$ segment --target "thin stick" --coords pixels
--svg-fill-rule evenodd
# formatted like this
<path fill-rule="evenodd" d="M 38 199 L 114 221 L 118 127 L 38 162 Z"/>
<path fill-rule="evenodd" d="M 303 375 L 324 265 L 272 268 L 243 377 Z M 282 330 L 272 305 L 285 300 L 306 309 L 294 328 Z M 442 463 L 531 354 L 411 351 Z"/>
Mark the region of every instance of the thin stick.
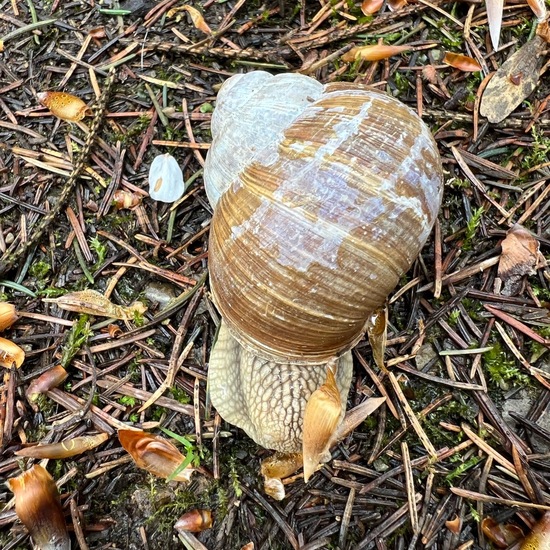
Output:
<path fill-rule="evenodd" d="M 404 411 L 412 426 L 430 456 L 433 460 L 437 460 L 437 452 L 426 434 L 422 428 L 414 412 L 410 406 L 395 376 L 392 372 L 389 372 L 388 377 L 397 396 L 402 406 Z"/>
<path fill-rule="evenodd" d="M 409 510 L 411 522 L 411 526 L 414 534 L 418 535 L 420 531 L 419 527 L 417 506 L 418 496 L 415 492 L 414 483 L 414 479 L 411 464 L 408 446 L 406 442 L 402 442 L 401 445 L 403 466 L 404 468 L 407 492 Z"/>

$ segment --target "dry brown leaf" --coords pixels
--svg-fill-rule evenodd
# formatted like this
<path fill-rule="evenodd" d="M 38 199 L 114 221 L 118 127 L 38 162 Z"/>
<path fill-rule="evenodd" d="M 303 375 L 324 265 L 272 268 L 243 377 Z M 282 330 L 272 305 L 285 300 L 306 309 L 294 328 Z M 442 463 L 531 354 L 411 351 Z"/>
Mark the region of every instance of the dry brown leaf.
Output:
<path fill-rule="evenodd" d="M 539 21 L 545 20 L 547 15 L 547 10 L 545 5 L 544 0 L 527 0 L 528 4 Z"/>
<path fill-rule="evenodd" d="M 550 512 L 545 512 L 542 517 L 533 527 L 531 532 L 525 538 L 519 550 L 547 550 L 550 546 Z"/>
<path fill-rule="evenodd" d="M 36 379 L 32 380 L 26 392 L 27 399 L 31 402 L 35 402 L 38 399 L 39 395 L 61 384 L 68 376 L 67 371 L 60 365 L 56 365 L 42 374 Z"/>
<path fill-rule="evenodd" d="M 328 448 L 332 437 L 336 430 L 340 421 L 342 407 L 340 395 L 333 370 L 330 366 L 327 370 L 327 377 L 325 383 L 319 388 L 313 392 L 307 402 L 304 413 L 303 426 L 303 458 L 304 480 L 307 482 L 316 469 Z"/>
<path fill-rule="evenodd" d="M 18 316 L 14 305 L 6 302 L 0 302 L 0 331 L 4 330 L 10 327 L 18 318 Z"/>
<path fill-rule="evenodd" d="M 406 51 L 410 50 L 409 46 L 376 45 L 367 45 L 369 46 L 354 47 L 350 51 L 345 53 L 342 57 L 343 62 L 352 62 L 361 59 L 369 61 L 375 61 L 382 60 Z"/>
<path fill-rule="evenodd" d="M 9 369 L 13 366 L 19 368 L 23 364 L 25 357 L 25 351 L 10 340 L 0 337 L 0 367 L 4 367 Z"/>
<path fill-rule="evenodd" d="M 126 320 L 133 320 L 136 316 L 144 313 L 148 308 L 142 303 L 137 301 L 128 306 L 122 306 L 113 303 L 101 293 L 91 289 L 73 292 L 57 298 L 53 299 L 44 298 L 43 302 L 54 303 L 59 307 L 64 310 L 104 317 Z"/>
<path fill-rule="evenodd" d="M 191 6 L 186 5 L 181 7 L 171 9 L 168 13 L 168 17 L 172 17 L 174 15 L 179 11 L 186 11 L 188 12 L 195 27 L 206 34 L 211 35 L 212 31 L 208 25 L 205 21 L 203 15 L 195 8 Z"/>
<path fill-rule="evenodd" d="M 455 68 L 465 72 L 474 72 L 482 70 L 481 66 L 476 60 L 471 57 L 461 54 L 450 52 L 446 52 L 444 57 L 443 62 Z"/>
<path fill-rule="evenodd" d="M 196 532 L 200 532 L 212 528 L 212 515 L 210 510 L 206 509 L 194 509 L 182 515 L 173 527 L 178 531 Z"/>
<path fill-rule="evenodd" d="M 15 452 L 16 456 L 22 456 L 32 458 L 62 459 L 72 457 L 90 450 L 98 446 L 109 438 L 108 434 L 102 433 L 95 435 L 90 435 L 82 436 L 56 443 L 50 444 L 37 445 L 24 448 Z"/>
<path fill-rule="evenodd" d="M 120 189 L 114 192 L 113 199 L 113 203 L 118 210 L 125 209 L 132 209 L 141 203 L 142 197 L 136 193 L 129 191 Z"/>
<path fill-rule="evenodd" d="M 455 513 L 455 517 L 451 520 L 446 520 L 445 525 L 449 531 L 450 531 L 454 534 L 459 534 L 462 526 L 462 522 L 461 518 L 457 515 Z"/>
<path fill-rule="evenodd" d="M 513 524 L 505 524 L 497 523 L 492 517 L 485 517 L 482 522 L 482 529 L 485 536 L 498 548 L 506 548 L 521 539 L 524 535 L 521 529 L 517 526 Z"/>
<path fill-rule="evenodd" d="M 191 475 L 195 470 L 189 465 L 184 469 L 174 476 L 173 475 L 184 461 L 186 457 L 180 453 L 178 449 L 168 440 L 140 430 L 128 430 L 122 429 L 118 431 L 119 441 L 132 458 L 138 467 L 146 470 L 154 475 L 165 479 L 170 478 L 174 481 L 190 481 Z"/>
<path fill-rule="evenodd" d="M 502 252 L 498 267 L 498 277 L 503 286 L 500 290 L 503 295 L 510 296 L 518 294 L 522 286 L 524 276 L 534 274 L 536 268 L 542 260 L 539 249 L 539 242 L 528 230 L 516 223 L 508 232 L 506 238 L 501 242 Z"/>
<path fill-rule="evenodd" d="M 385 0 L 363 0 L 361 6 L 361 10 L 364 15 L 372 15 L 380 10 Z"/>
<path fill-rule="evenodd" d="M 81 120 L 86 116 L 91 114 L 91 111 L 85 102 L 73 95 L 63 92 L 48 91 L 38 93 L 37 96 L 40 103 L 48 108 L 52 114 L 62 120 L 70 122 L 77 122 Z"/>
<path fill-rule="evenodd" d="M 29 531 L 35 548 L 63 550 L 70 550 L 71 542 L 67 529 L 62 508 L 58 489 L 54 480 L 51 476 L 42 466 L 37 464 L 18 476 L 7 480 L 8 487 L 14 493 L 16 514 Z"/>
<path fill-rule="evenodd" d="M 387 4 L 388 4 L 389 9 L 392 11 L 397 11 L 402 8 L 408 5 L 408 4 L 407 0 L 388 0 Z"/>
<path fill-rule="evenodd" d="M 106 37 L 107 35 L 105 28 L 105 27 L 101 26 L 90 30 L 89 35 L 94 39 L 98 40 Z"/>

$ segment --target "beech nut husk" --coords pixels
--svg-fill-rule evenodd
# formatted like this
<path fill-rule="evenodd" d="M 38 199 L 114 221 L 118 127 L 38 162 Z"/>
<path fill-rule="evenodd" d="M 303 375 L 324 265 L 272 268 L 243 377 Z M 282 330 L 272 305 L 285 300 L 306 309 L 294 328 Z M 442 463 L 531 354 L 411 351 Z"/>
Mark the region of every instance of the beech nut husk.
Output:
<path fill-rule="evenodd" d="M 61 365 L 57 365 L 46 371 L 36 378 L 32 380 L 26 392 L 27 399 L 31 402 L 35 402 L 39 395 L 61 384 L 68 376 L 67 372 Z"/>
<path fill-rule="evenodd" d="M 210 510 L 204 509 L 195 509 L 183 514 L 179 519 L 174 526 L 175 529 L 179 531 L 184 531 L 196 533 L 212 528 L 212 515 Z"/>
<path fill-rule="evenodd" d="M 41 550 L 70 550 L 70 541 L 62 509 L 58 490 L 54 480 L 48 472 L 40 465 L 35 465 L 20 475 L 7 481 L 8 486 L 15 496 L 15 504 L 17 516 L 27 528 L 33 540 L 35 547 Z"/>
<path fill-rule="evenodd" d="M 161 437 L 145 432 L 138 430 L 128 430 L 122 429 L 118 431 L 119 439 L 122 445 L 131 456 L 138 467 L 146 470 L 154 475 L 165 479 L 170 478 L 174 481 L 189 481 L 194 470 L 189 465 L 175 476 L 172 475 L 184 461 L 186 457 L 169 441 Z"/>
<path fill-rule="evenodd" d="M 0 332 L 10 327 L 18 318 L 18 316 L 14 305 L 6 302 L 0 302 Z"/>
<path fill-rule="evenodd" d="M 25 357 L 25 351 L 10 340 L 0 337 L 0 367 L 10 368 L 14 365 L 17 369 L 23 364 Z"/>

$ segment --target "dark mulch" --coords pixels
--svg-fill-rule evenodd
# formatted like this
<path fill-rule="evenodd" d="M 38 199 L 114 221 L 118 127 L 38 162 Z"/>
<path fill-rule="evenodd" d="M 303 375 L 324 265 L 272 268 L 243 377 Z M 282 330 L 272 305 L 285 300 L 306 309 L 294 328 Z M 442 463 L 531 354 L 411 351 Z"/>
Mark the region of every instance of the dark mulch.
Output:
<path fill-rule="evenodd" d="M 47 468 L 59 483 L 68 522 L 82 520 L 80 548 L 182 548 L 172 527 L 181 514 L 196 507 L 213 510 L 214 528 L 197 536 L 208 549 L 237 549 L 251 541 L 258 548 L 491 548 L 480 528 L 483 518 L 519 525 L 526 534 L 542 512 L 529 504 L 550 504 L 550 428 L 546 419 L 550 396 L 546 359 L 550 333 L 548 269 L 541 266 L 512 297 L 494 292 L 501 241 L 512 224 L 520 223 L 537 235 L 543 254 L 549 249 L 548 82 L 542 81 L 533 95 L 502 123 L 490 124 L 476 114 L 482 73 L 464 73 L 440 63 L 443 49 L 471 55 L 492 72 L 528 38 L 534 18 L 526 4 L 515 2 L 506 8 L 499 52 L 490 48 L 483 2 L 417 2 L 392 13 L 387 7 L 370 19 L 363 16 L 358 2 L 342 2 L 322 8 L 316 3 L 207 2 L 198 6 L 216 36 L 209 36 L 194 27 L 185 12 L 167 16 L 176 1 L 122 3 L 131 13 L 122 17 L 100 11 L 107 6 L 93 2 L 28 2 L 0 0 L 0 37 L 7 37 L 0 60 L 0 252 L 30 241 L 27 252 L 0 280 L 0 298 L 14 303 L 23 317 L 3 335 L 26 349 L 26 361 L 17 373 L 6 371 L 2 390 L 3 433 L 0 475 L 5 479 L 18 475 L 30 462 L 12 454 L 26 442 L 51 442 L 99 431 L 112 436 L 99 448 L 72 459 L 49 461 Z M 201 170 L 210 138 L 209 123 L 218 88 L 230 74 L 262 68 L 274 72 L 300 70 L 322 81 L 351 80 L 375 85 L 419 110 L 438 141 L 446 172 L 446 191 L 438 228 L 391 303 L 387 356 L 398 384 L 375 369 L 367 341 L 355 349 L 356 366 L 349 407 L 384 390 L 389 402 L 333 451 L 333 460 L 306 485 L 300 477 L 287 486 L 287 499 L 278 503 L 263 494 L 258 462 L 268 454 L 238 430 L 223 423 L 209 404 L 206 392 L 208 355 L 218 317 L 205 284 L 208 228 L 212 213 L 203 190 Z M 129 462 L 115 434 L 124 422 L 147 428 L 162 426 L 194 438 L 203 469 L 188 485 L 155 479 Z M 41 299 L 84 288 L 112 291 L 112 301 L 125 305 L 142 296 L 150 305 L 142 326 L 120 321 L 110 328 L 98 317 L 89 317 L 89 334 L 79 346 L 69 341 L 77 316 Z M 61 122 L 38 103 L 37 92 L 63 89 L 95 105 L 112 66 L 117 76 L 101 124 L 79 177 L 65 186 L 79 153 L 86 147 L 86 125 Z M 146 196 L 148 167 L 154 157 L 167 151 L 176 156 L 192 186 L 175 208 L 151 200 Z M 378 63 L 344 64 L 340 54 L 365 40 L 412 44 L 413 50 Z M 29 536 L 14 514 L 11 491 L 0 489 L 0 548 L 30 548 Z M 137 409 L 165 380 L 176 331 L 192 348 L 175 378 L 174 387 L 142 414 Z M 24 395 L 31 380 L 66 358 L 71 349 L 68 381 L 33 404 Z M 144 198 L 134 210 L 117 210 L 112 204 L 113 193 L 122 188 Z M 431 457 L 407 418 L 406 406 L 414 411 L 437 454 Z M 32 239 L 41 219 L 53 210 L 56 216 L 37 243 Z M 184 297 L 163 316 L 158 302 L 183 293 Z M 474 347 L 491 351 L 448 354 Z M 64 188 L 68 201 L 55 210 Z"/>

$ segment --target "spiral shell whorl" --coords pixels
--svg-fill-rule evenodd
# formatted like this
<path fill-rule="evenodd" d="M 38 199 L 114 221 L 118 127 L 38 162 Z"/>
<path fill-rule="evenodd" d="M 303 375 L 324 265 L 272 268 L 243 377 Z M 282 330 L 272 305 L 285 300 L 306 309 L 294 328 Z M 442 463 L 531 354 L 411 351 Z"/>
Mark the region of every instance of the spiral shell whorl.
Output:
<path fill-rule="evenodd" d="M 384 301 L 413 262 L 427 238 L 440 205 L 442 188 L 441 164 L 433 138 L 421 120 L 399 101 L 373 90 L 350 84 L 331 84 L 323 87 L 305 76 L 279 87 L 274 84 L 280 77 L 261 76 L 261 86 L 254 84 L 250 100 L 234 99 L 230 115 L 217 110 L 214 141 L 218 155 L 226 139 L 232 148 L 233 158 L 209 157 L 205 175 L 209 197 L 219 192 L 221 179 L 227 191 L 217 200 L 210 241 L 211 284 L 216 303 L 234 335 L 245 345 L 266 357 L 300 361 L 321 362 L 352 347 L 363 334 L 366 320 Z M 259 79 L 256 72 L 229 80 L 229 94 L 220 93 L 222 104 L 242 86 L 246 91 L 248 77 Z M 277 89 L 270 109 L 261 107 L 271 87 Z M 247 114 L 251 107 L 262 109 L 263 116 Z M 298 107 L 291 106 L 289 96 L 299 97 Z M 286 97 L 280 96 L 284 87 L 289 91 Z M 299 94 L 303 82 L 307 91 Z"/>
<path fill-rule="evenodd" d="M 255 71 L 247 74 L 237 74 L 226 81 L 217 96 L 216 107 L 211 120 L 212 145 L 206 160 L 205 172 L 208 182 L 206 189 L 210 204 L 215 207 L 220 197 L 240 173 L 259 151 L 280 139 L 284 130 L 302 111 L 309 102 L 321 95 L 324 86 L 309 77 L 295 74 L 282 74 L 275 77 L 263 71 Z M 246 131 L 236 131 L 237 128 L 246 128 Z"/>

